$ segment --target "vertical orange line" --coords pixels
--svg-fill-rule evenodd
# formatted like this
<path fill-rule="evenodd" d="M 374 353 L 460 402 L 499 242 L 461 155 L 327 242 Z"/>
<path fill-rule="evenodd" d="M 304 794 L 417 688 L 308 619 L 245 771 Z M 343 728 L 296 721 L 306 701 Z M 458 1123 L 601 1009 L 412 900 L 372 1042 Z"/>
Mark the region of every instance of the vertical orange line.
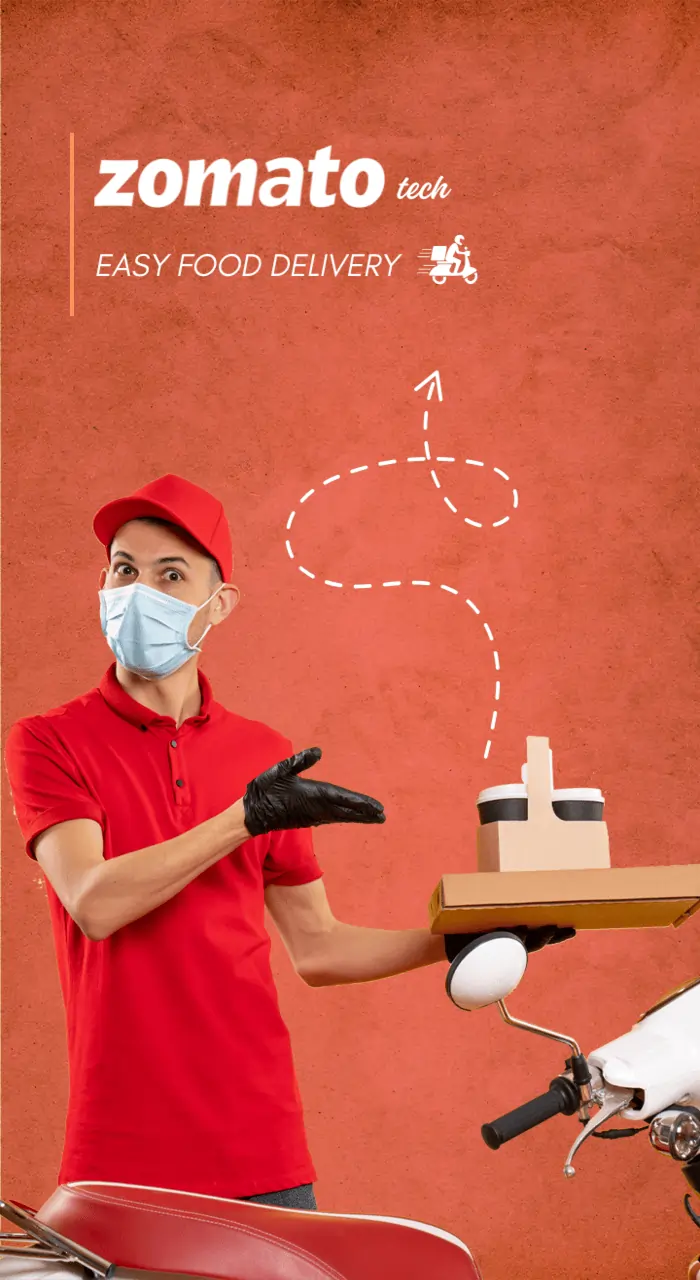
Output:
<path fill-rule="evenodd" d="M 75 169 L 74 134 L 70 132 L 69 139 L 69 314 L 72 318 L 75 313 L 75 265 L 74 261 L 75 245 Z"/>

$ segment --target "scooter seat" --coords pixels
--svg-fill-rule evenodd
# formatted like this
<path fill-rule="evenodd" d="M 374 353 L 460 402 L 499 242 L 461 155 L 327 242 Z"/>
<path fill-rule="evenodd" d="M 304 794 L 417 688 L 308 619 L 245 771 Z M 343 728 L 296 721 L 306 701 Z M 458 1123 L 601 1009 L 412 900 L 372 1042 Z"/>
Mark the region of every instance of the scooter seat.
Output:
<path fill-rule="evenodd" d="M 103 1182 L 82 1182 L 61 1185 L 35 1214 L 39 1221 L 119 1267 L 172 1272 L 220 1280 L 388 1280 L 480 1280 L 480 1274 L 466 1246 L 453 1236 L 437 1228 L 403 1219 L 308 1212 L 162 1189 Z"/>

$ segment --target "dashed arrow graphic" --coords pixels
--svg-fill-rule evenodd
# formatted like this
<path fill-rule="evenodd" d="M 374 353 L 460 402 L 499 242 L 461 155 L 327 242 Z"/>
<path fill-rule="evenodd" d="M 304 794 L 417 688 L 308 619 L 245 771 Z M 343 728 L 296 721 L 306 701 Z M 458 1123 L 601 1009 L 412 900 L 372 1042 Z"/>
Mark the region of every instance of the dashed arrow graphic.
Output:
<path fill-rule="evenodd" d="M 418 391 L 427 386 L 428 386 L 427 398 L 428 400 L 432 397 L 434 390 L 437 390 L 438 399 L 442 403 L 443 396 L 439 371 L 435 370 L 426 378 L 416 386 L 414 387 L 414 391 Z"/>

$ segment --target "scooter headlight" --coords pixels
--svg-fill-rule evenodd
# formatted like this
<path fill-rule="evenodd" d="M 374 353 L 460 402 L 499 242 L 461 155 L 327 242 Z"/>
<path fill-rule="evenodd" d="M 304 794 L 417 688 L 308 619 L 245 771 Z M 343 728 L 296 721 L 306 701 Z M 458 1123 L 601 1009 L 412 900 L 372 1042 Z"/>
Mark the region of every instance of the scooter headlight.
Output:
<path fill-rule="evenodd" d="M 655 1149 L 672 1156 L 675 1160 L 686 1163 L 695 1159 L 700 1153 L 700 1112 L 694 1108 L 664 1111 L 655 1117 L 650 1127 L 650 1142 Z"/>

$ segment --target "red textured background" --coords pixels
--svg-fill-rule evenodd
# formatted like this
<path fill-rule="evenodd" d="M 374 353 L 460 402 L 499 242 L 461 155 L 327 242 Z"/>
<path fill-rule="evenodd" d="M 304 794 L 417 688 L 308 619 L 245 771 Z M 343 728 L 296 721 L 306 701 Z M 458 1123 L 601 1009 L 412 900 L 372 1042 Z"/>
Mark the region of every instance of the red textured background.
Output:
<path fill-rule="evenodd" d="M 219 492 L 232 516 L 243 605 L 227 629 L 208 640 L 206 667 L 222 701 L 325 750 L 324 773 L 382 797 L 391 820 L 379 831 L 326 831 L 316 840 L 336 914 L 354 922 L 401 927 L 421 924 L 438 876 L 474 866 L 474 800 L 479 787 L 517 779 L 528 732 L 550 735 L 559 784 L 603 786 L 616 865 L 694 860 L 700 831 L 697 707 L 697 208 L 693 206 L 700 118 L 697 9 L 671 0 L 622 3 L 294 3 L 7 3 L 4 22 L 4 193 L 3 692 L 5 725 L 76 695 L 99 678 L 109 658 L 96 621 L 100 554 L 89 528 L 97 504 L 171 469 Z M 683 1275 L 697 1235 L 681 1210 L 682 1178 L 639 1140 L 585 1147 L 575 1185 L 560 1174 L 573 1123 L 558 1121 L 496 1155 L 481 1145 L 479 1124 L 541 1089 L 562 1064 L 556 1047 L 507 1031 L 491 1011 L 468 1019 L 448 1005 L 438 969 L 359 989 L 308 991 L 275 947 L 281 997 L 293 1034 L 324 1209 L 416 1216 L 457 1232 L 473 1246 L 488 1279 L 669 1279 Z M 37 1203 L 53 1188 L 66 1094 L 62 1017 L 44 894 L 23 852 L 5 790 L 3 855 L 3 1194 Z M 328 143 L 344 162 L 369 154 L 385 165 L 387 192 L 372 209 L 94 209 L 100 157 L 308 157 Z M 623 1030 L 661 993 L 699 971 L 698 924 L 676 933 L 588 936 L 536 959 L 513 1009 L 576 1034 L 589 1049 Z M 98 252 L 236 252 L 384 252 L 404 255 L 392 279 L 96 280 Z M 299 508 L 300 495 L 338 471 L 422 451 L 422 402 L 411 388 L 439 366 L 446 399 L 430 402 L 432 451 L 461 459 L 439 467 L 441 494 L 423 466 L 406 464 L 339 481 Z M 418 250 L 464 232 L 481 279 L 438 288 L 416 273 Z M 477 531 L 445 508 L 441 495 L 486 524 L 503 516 L 504 481 L 461 464 L 469 456 L 506 470 L 521 499 L 509 525 Z M 76 132 L 76 315 L 68 319 L 68 132 Z M 483 761 L 495 679 L 490 647 L 463 597 L 474 599 L 494 632 L 502 664 L 502 701 L 489 759 Z M 432 180 L 443 173 L 453 190 L 447 202 L 396 202 L 393 193 L 403 176 Z M 335 592 L 324 577 L 350 582 L 421 578 L 458 587 L 460 601 L 435 588 Z M 285 552 L 285 523 L 294 508 L 294 564 Z"/>

